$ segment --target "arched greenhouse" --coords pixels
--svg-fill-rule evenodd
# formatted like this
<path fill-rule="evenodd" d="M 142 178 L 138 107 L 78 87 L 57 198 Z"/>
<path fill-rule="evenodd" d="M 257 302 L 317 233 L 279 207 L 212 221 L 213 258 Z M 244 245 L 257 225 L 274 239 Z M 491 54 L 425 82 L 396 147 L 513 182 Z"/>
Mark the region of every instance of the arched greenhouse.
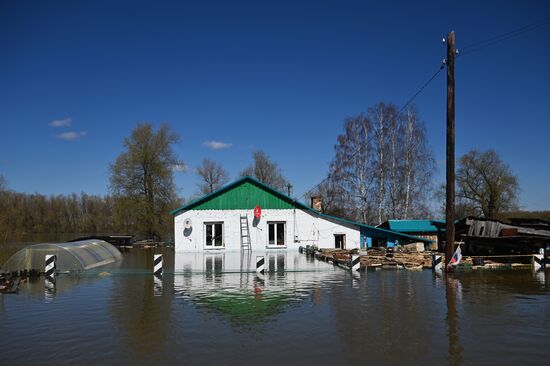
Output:
<path fill-rule="evenodd" d="M 31 270 L 44 271 L 45 265 L 45 255 L 56 255 L 56 269 L 59 271 L 82 271 L 91 269 L 116 262 L 121 260 L 122 256 L 118 249 L 109 243 L 101 240 L 82 240 L 82 241 L 59 243 L 48 243 L 32 245 L 24 248 L 15 253 L 4 265 L 4 270 L 10 272 L 16 271 Z"/>

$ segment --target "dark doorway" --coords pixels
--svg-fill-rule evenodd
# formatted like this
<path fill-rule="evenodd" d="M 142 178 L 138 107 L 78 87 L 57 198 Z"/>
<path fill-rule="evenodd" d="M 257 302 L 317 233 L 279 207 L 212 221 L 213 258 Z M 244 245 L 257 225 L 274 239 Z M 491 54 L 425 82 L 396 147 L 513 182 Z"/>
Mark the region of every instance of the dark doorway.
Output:
<path fill-rule="evenodd" d="M 334 234 L 335 242 L 335 248 L 340 249 L 345 249 L 345 234 Z"/>

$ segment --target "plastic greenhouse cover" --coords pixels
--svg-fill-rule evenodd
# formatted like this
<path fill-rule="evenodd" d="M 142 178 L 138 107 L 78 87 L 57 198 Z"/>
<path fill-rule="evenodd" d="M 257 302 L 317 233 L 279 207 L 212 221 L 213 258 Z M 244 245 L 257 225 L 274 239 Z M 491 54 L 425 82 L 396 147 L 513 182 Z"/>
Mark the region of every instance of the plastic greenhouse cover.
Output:
<path fill-rule="evenodd" d="M 43 271 L 45 264 L 45 255 L 56 255 L 56 269 L 60 271 L 74 271 L 87 270 L 118 261 L 123 257 L 118 249 L 111 244 L 101 240 L 84 240 L 82 241 L 59 243 L 48 243 L 32 245 L 22 249 L 14 254 L 4 265 L 4 270 L 11 271 L 29 270 L 31 269 Z"/>

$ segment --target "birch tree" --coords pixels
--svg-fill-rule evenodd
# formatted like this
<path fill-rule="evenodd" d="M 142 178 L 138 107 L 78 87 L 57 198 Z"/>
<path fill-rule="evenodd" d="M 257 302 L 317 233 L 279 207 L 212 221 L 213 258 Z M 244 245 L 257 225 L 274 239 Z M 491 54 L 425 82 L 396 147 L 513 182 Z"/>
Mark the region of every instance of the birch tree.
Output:
<path fill-rule="evenodd" d="M 345 192 L 344 196 L 352 202 L 358 213 L 357 218 L 364 222 L 372 221 L 374 212 L 371 198 L 374 181 L 372 170 L 373 159 L 371 150 L 373 129 L 372 122 L 365 115 L 361 114 L 355 117 L 349 118 L 344 122 L 344 132 L 337 137 L 337 143 L 335 146 L 335 157 L 330 167 L 332 178 L 336 185 Z"/>
<path fill-rule="evenodd" d="M 429 210 L 426 203 L 429 198 L 432 194 L 434 188 L 432 180 L 435 169 L 435 160 L 431 149 L 427 141 L 425 126 L 421 121 L 415 106 L 410 106 L 402 116 L 404 137 L 403 140 L 404 148 L 402 152 L 403 156 L 403 169 L 402 173 L 403 191 L 400 200 L 403 204 L 403 209 L 395 218 L 406 219 L 425 216 Z"/>
<path fill-rule="evenodd" d="M 344 133 L 338 136 L 335 148 L 335 156 L 330 166 L 331 177 L 342 190 L 353 204 L 357 213 L 355 219 L 372 224 L 380 223 L 388 219 L 400 219 L 425 217 L 429 210 L 427 201 L 432 189 L 431 181 L 435 164 L 431 150 L 427 142 L 425 130 L 414 107 L 410 107 L 405 114 L 398 114 L 396 106 L 390 103 L 379 103 L 368 110 L 367 115 L 360 114 L 356 117 L 348 118 L 344 123 Z"/>

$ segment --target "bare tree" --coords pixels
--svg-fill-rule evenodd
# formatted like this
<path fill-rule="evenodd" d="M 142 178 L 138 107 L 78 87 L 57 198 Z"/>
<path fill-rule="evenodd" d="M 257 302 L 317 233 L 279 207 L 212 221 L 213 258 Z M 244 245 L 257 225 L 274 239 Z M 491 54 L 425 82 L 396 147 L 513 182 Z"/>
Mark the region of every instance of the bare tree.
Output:
<path fill-rule="evenodd" d="M 337 137 L 337 143 L 335 146 L 335 157 L 330 166 L 331 172 L 331 179 L 337 187 L 344 193 L 338 196 L 345 196 L 353 202 L 353 206 L 357 209 L 359 215 L 355 218 L 367 223 L 373 219 L 372 193 L 374 178 L 371 171 L 373 163 L 371 137 L 373 127 L 371 122 L 365 115 L 361 114 L 347 119 L 344 123 L 344 133 Z"/>
<path fill-rule="evenodd" d="M 322 198 L 321 212 L 326 214 L 348 219 L 355 220 L 358 215 L 357 208 L 352 204 L 353 200 L 345 190 L 340 186 L 336 180 L 331 176 L 306 195 L 306 200 L 310 201 L 312 197 L 318 196 Z"/>
<path fill-rule="evenodd" d="M 428 210 L 426 202 L 433 190 L 432 178 L 435 168 L 435 160 L 432 152 L 427 142 L 425 127 L 420 120 L 416 107 L 410 106 L 406 111 L 402 119 L 404 135 L 402 141 L 404 149 L 401 153 L 402 157 L 400 159 L 403 163 L 401 178 L 402 186 L 400 200 L 403 204 L 402 209 L 399 213 L 396 218 L 402 219 L 406 219 L 425 216 Z"/>
<path fill-rule="evenodd" d="M 0 174 L 0 192 L 7 190 L 7 184 L 6 180 L 2 174 Z"/>
<path fill-rule="evenodd" d="M 376 201 L 378 208 L 378 224 L 386 220 L 387 216 L 386 208 L 388 199 L 387 192 L 388 185 L 391 189 L 392 175 L 388 176 L 388 172 L 391 172 L 392 166 L 395 161 L 396 157 L 391 155 L 392 140 L 391 138 L 392 126 L 397 125 L 397 108 L 392 104 L 387 104 L 380 102 L 368 110 L 368 116 L 373 122 L 375 140 L 374 149 L 375 153 L 374 166 L 373 166 L 376 178 L 376 185 L 378 193 L 376 197 Z M 397 136 L 398 131 L 394 131 L 393 135 Z"/>
<path fill-rule="evenodd" d="M 493 149 L 483 152 L 473 149 L 460 158 L 456 177 L 457 181 L 457 197 L 465 200 L 472 205 L 472 210 L 480 209 L 484 217 L 493 218 L 500 212 L 517 209 L 517 197 L 519 190 L 518 178 L 514 175 L 510 167 L 502 161 L 499 155 Z"/>
<path fill-rule="evenodd" d="M 197 167 L 197 173 L 201 180 L 198 186 L 201 194 L 205 195 L 211 193 L 225 184 L 228 180 L 229 176 L 226 170 L 219 164 L 207 158 L 202 161 L 201 165 Z"/>
<path fill-rule="evenodd" d="M 432 189 L 431 182 L 434 166 L 434 159 L 426 140 L 425 130 L 414 107 L 410 107 L 405 115 L 398 115 L 397 108 L 392 104 L 379 103 L 368 110 L 368 114 L 346 119 L 344 123 L 344 133 L 338 136 L 335 148 L 335 157 L 331 163 L 330 178 L 347 194 L 346 198 L 352 201 L 357 213 L 356 219 L 369 223 L 380 223 L 388 219 L 401 219 L 425 216 L 429 211 L 426 203 Z"/>
<path fill-rule="evenodd" d="M 244 176 L 251 176 L 268 185 L 279 190 L 279 191 L 284 192 L 288 183 L 286 179 L 285 179 L 276 163 L 272 161 L 266 153 L 260 150 L 253 152 L 253 163 L 242 171 L 239 175 Z"/>

